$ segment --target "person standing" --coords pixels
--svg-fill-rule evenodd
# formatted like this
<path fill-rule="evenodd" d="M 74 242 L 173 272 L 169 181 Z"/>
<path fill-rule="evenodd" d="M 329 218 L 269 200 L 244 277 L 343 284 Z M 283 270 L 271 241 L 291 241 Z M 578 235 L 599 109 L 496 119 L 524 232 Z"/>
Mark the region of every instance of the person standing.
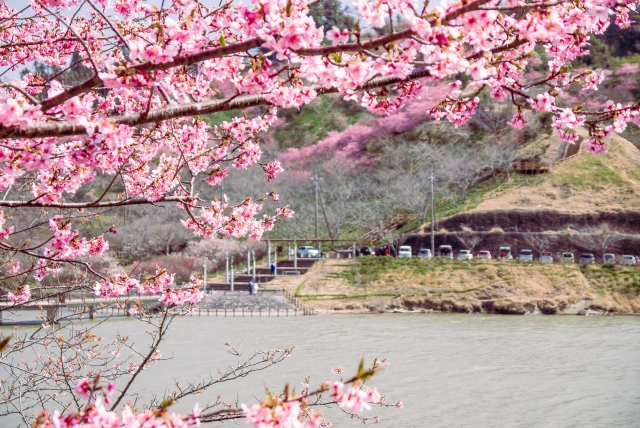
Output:
<path fill-rule="evenodd" d="M 271 271 L 271 275 L 274 276 L 275 276 L 275 272 L 276 268 L 275 264 L 272 264 L 270 267 Z"/>

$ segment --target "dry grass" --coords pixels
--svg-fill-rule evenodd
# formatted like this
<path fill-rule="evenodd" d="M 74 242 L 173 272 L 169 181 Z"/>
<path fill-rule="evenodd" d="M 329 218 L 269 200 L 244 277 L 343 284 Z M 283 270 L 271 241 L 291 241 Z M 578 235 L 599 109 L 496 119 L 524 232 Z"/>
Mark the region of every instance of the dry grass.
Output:
<path fill-rule="evenodd" d="M 583 152 L 577 157 L 555 166 L 551 173 L 542 175 L 539 183 L 525 187 L 513 187 L 501 186 L 488 193 L 485 198 L 473 211 L 513 210 L 553 210 L 564 213 L 579 214 L 606 211 L 640 210 L 640 152 L 632 143 L 615 135 L 609 140 L 610 152 L 596 156 Z"/>
<path fill-rule="evenodd" d="M 392 304 L 394 298 L 427 296 L 463 301 L 469 299 L 506 299 L 516 302 L 545 300 L 570 305 L 586 299 L 600 306 L 623 312 L 640 312 L 640 297 L 638 293 L 614 286 L 605 286 L 606 278 L 590 274 L 586 276 L 578 265 L 570 265 L 529 263 L 476 260 L 465 262 L 445 259 L 439 260 L 372 258 L 352 260 L 326 260 L 317 264 L 304 276 L 295 278 L 282 276 L 269 284 L 285 288 L 321 312 L 367 312 L 373 310 L 382 310 Z"/>

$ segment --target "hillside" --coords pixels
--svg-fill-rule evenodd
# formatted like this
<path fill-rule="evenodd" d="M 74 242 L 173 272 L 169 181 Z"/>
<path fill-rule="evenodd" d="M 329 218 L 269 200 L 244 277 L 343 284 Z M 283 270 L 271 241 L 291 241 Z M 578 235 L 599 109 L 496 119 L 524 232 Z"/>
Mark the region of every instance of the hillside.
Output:
<path fill-rule="evenodd" d="M 512 210 L 538 210 L 545 209 L 574 214 L 603 211 L 631 211 L 640 210 L 640 151 L 630 142 L 619 136 L 613 136 L 609 141 L 610 149 L 607 153 L 596 156 L 585 153 L 561 163 L 555 164 L 549 174 L 542 174 L 526 186 L 506 188 L 499 187 L 487 193 L 484 199 L 471 211 Z M 548 139 L 558 139 L 555 134 Z"/>

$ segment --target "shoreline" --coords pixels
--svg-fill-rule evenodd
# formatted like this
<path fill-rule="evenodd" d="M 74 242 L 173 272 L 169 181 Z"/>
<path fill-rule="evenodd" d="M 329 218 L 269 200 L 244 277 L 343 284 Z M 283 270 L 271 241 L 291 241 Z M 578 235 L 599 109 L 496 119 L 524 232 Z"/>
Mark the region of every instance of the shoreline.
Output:
<path fill-rule="evenodd" d="M 314 265 L 305 275 L 298 277 L 279 277 L 270 282 L 268 288 L 285 290 L 302 303 L 322 314 L 343 313 L 429 312 L 456 313 L 478 313 L 520 315 L 623 315 L 640 316 L 640 267 L 555 264 L 526 263 L 517 261 L 506 263 L 490 260 L 461 261 L 442 259 L 429 260 L 381 258 L 359 258 L 355 259 L 326 259 Z"/>

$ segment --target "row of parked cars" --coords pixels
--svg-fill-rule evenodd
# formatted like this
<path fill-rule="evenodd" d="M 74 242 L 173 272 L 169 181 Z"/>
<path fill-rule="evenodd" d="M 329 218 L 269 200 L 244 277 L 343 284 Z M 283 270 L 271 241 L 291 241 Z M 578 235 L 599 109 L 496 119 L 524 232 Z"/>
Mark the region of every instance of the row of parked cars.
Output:
<path fill-rule="evenodd" d="M 615 254 L 611 253 L 605 253 L 601 262 L 606 263 L 629 265 L 635 265 L 640 263 L 640 257 L 631 255 L 623 255 L 619 257 Z M 363 255 L 389 255 L 388 249 L 385 245 L 374 250 L 370 247 L 363 247 L 360 252 Z M 510 247 L 506 246 L 499 247 L 496 258 L 506 260 L 511 260 L 514 258 Z M 576 263 L 575 253 L 566 251 L 559 254 L 556 261 L 563 263 Z M 454 252 L 452 246 L 448 245 L 441 245 L 438 249 L 438 256 L 443 257 L 454 258 Z M 520 249 L 517 258 L 523 261 L 534 261 L 534 254 L 532 249 Z M 595 255 L 591 253 L 582 253 L 577 260 L 579 263 L 588 264 L 597 262 Z M 403 258 L 411 258 L 414 254 L 411 246 L 399 246 L 398 253 L 398 257 Z M 543 263 L 551 263 L 555 262 L 556 258 L 552 252 L 546 251 L 541 254 L 538 260 Z M 458 250 L 457 260 L 470 260 L 474 258 L 472 251 L 467 249 Z M 430 249 L 420 248 L 416 254 L 420 258 L 432 258 L 433 256 Z M 476 256 L 483 259 L 492 259 L 491 252 L 487 250 L 480 250 Z"/>

